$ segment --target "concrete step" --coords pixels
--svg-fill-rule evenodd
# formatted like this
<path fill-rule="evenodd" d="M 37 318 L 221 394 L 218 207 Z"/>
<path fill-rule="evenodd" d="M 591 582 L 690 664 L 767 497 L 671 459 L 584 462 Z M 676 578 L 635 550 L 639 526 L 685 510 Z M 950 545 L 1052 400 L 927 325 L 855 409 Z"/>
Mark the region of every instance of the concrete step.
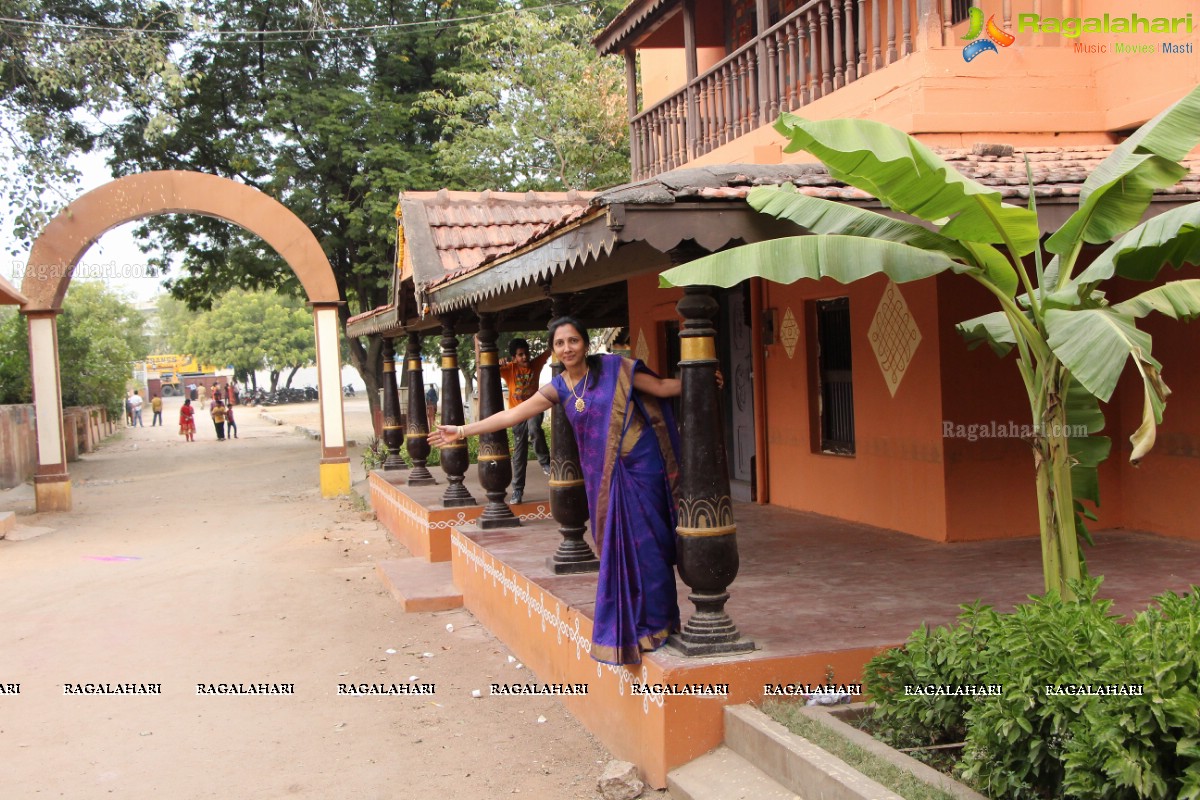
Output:
<path fill-rule="evenodd" d="M 725 745 L 788 790 L 810 800 L 903 800 L 900 796 L 865 776 L 807 740 L 793 734 L 782 725 L 751 706 L 742 705 L 725 707 Z"/>
<path fill-rule="evenodd" d="M 667 786 L 673 800 L 805 800 L 800 796 L 786 789 L 744 758 L 724 745 L 670 773 L 667 777 Z"/>
<path fill-rule="evenodd" d="M 405 612 L 417 612 L 449 610 L 463 607 L 463 593 L 453 584 L 450 561 L 433 563 L 417 558 L 405 558 L 377 562 L 377 570 L 385 586 Z"/>

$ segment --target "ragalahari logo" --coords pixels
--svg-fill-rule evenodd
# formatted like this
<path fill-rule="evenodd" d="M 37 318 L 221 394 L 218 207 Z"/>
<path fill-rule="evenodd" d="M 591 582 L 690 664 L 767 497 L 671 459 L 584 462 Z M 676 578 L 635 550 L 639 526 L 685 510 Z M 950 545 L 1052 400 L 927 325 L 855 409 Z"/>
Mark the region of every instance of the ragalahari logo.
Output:
<path fill-rule="evenodd" d="M 963 57 L 966 62 L 970 62 L 980 54 L 986 52 L 999 52 L 997 47 L 1008 47 L 1015 41 L 1015 37 L 997 26 L 994 20 L 994 15 L 989 17 L 985 25 L 982 10 L 972 6 L 969 10 L 969 31 L 961 38 L 970 42 L 963 48 Z M 986 33 L 986 38 L 979 38 L 982 33 Z"/>

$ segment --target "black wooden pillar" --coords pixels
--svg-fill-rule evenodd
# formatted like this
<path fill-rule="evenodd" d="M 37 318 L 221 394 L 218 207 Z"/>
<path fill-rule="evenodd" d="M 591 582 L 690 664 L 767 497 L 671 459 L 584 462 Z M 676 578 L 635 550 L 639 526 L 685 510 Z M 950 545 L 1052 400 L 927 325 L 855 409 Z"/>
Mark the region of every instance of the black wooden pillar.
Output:
<path fill-rule="evenodd" d="M 407 467 L 400 452 L 404 442 L 403 428 L 399 404 L 398 387 L 395 369 L 395 351 L 392 339 L 385 337 L 382 342 L 383 371 L 383 440 L 388 450 L 388 454 L 382 466 L 384 470 L 401 470 Z"/>
<path fill-rule="evenodd" d="M 409 332 L 405 355 L 405 367 L 408 377 L 408 401 L 407 426 L 405 441 L 408 454 L 414 463 L 408 479 L 408 485 L 429 485 L 436 484 L 436 480 L 427 468 L 427 460 L 431 450 L 428 440 L 428 427 L 421 356 L 422 336 L 416 332 Z"/>
<path fill-rule="evenodd" d="M 729 596 L 727 589 L 738 572 L 739 562 L 716 378 L 717 363 L 713 319 L 720 307 L 706 287 L 689 287 L 676 309 L 684 319 L 680 336 L 681 356 L 679 373 L 682 384 L 680 431 L 680 496 L 677 521 L 677 558 L 679 575 L 691 590 L 688 598 L 697 608 L 680 633 L 670 636 L 670 643 L 687 655 L 698 656 L 749 652 L 755 645 L 741 635 L 724 608 Z"/>
<path fill-rule="evenodd" d="M 584 538 L 589 514 L 589 509 L 576 440 L 571 426 L 559 403 L 551 408 L 551 471 L 549 489 L 551 514 L 560 527 L 561 541 L 555 554 L 547 559 L 547 566 L 558 574 L 565 574 L 598 571 L 600 562 Z M 552 319 L 570 314 L 570 295 L 556 294 L 551 296 Z M 564 370 L 562 364 L 554 357 L 552 367 L 553 374 L 558 375 Z"/>
<path fill-rule="evenodd" d="M 439 318 L 442 325 L 441 350 L 442 390 L 441 394 L 442 410 L 442 425 L 461 425 L 465 422 L 462 402 L 457 354 L 458 339 L 455 333 L 456 314 L 445 314 Z M 447 477 L 448 485 L 443 495 L 443 505 L 447 507 L 476 506 L 476 501 L 462 483 L 469 463 L 467 444 L 464 439 L 441 447 L 439 453 L 440 463 Z"/>
<path fill-rule="evenodd" d="M 507 429 L 481 435 L 477 467 L 480 481 L 489 500 L 476 523 L 484 529 L 520 526 L 520 521 L 504 501 L 506 491 L 512 480 L 512 468 Z M 496 313 L 480 313 L 478 366 L 479 396 L 479 418 L 484 419 L 504 409 L 497 345 Z"/>

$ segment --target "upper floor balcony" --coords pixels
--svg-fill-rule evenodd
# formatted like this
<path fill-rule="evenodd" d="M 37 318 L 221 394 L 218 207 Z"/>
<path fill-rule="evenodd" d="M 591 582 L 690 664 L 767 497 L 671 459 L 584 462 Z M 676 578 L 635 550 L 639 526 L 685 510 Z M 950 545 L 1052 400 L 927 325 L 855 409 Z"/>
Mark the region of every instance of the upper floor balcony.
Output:
<path fill-rule="evenodd" d="M 1193 31 L 1189 2 L 1164 0 L 1143 12 L 1178 21 L 1169 34 L 1148 24 L 1123 34 L 1087 28 L 1086 19 L 1130 18 L 1130 4 L 1119 0 L 785 0 L 634 0 L 594 42 L 600 53 L 625 55 L 633 180 L 637 180 L 686 165 L 778 161 L 779 138 L 768 128 L 784 110 L 813 117 L 856 116 L 880 119 L 932 142 L 961 147 L 1000 133 L 1008 143 L 1022 144 L 1054 137 L 1054 143 L 1090 145 L 1112 142 L 1200 81 L 1200 55 L 1164 52 L 1164 43 L 1189 43 L 1200 30 L 1199 18 Z M 1154 50 L 1115 49 L 1117 42 Z"/>

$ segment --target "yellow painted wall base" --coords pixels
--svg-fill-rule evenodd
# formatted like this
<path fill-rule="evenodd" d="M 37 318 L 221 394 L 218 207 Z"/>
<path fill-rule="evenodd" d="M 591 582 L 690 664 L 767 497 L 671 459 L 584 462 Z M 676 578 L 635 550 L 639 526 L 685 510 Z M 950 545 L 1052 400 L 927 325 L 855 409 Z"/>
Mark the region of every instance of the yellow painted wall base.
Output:
<path fill-rule="evenodd" d="M 36 509 L 39 513 L 46 512 L 66 512 L 72 510 L 71 484 L 69 480 L 64 480 L 45 482 L 40 482 L 35 479 L 35 497 Z"/>
<path fill-rule="evenodd" d="M 351 477 L 349 460 L 330 463 L 323 463 L 319 464 L 320 485 L 322 497 L 327 498 L 348 495 L 351 490 Z"/>

